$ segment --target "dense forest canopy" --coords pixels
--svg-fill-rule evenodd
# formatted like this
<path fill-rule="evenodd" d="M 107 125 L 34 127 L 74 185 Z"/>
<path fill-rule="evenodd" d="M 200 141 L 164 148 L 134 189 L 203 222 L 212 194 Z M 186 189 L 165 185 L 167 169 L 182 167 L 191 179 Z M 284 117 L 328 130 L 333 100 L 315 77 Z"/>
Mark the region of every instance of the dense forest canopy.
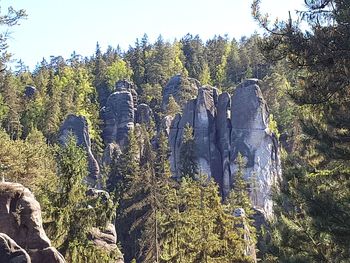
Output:
<path fill-rule="evenodd" d="M 350 125 L 349 113 L 350 105 L 349 83 L 350 47 L 350 3 L 346 0 L 305 0 L 306 10 L 298 12 L 298 20 L 270 22 L 269 16 L 261 13 L 264 1 L 256 0 L 252 2 L 252 16 L 266 32 L 263 36 L 256 33 L 238 40 L 218 35 L 205 41 L 198 35 L 189 34 L 171 42 L 164 40 L 161 35 L 151 44 L 146 33 L 125 50 L 110 45 L 104 53 L 97 42 L 95 53 L 86 58 L 74 52 L 68 60 L 60 56 L 43 59 L 32 72 L 20 60 L 14 70 L 8 70 L 7 32 L 0 33 L 0 174 L 6 182 L 19 182 L 30 189 L 41 204 L 44 228 L 52 243 L 68 262 L 117 262 L 123 258 L 126 262 L 256 262 L 257 258 L 263 262 L 348 262 L 350 258 Z M 220 182 L 203 174 L 197 156 L 195 125 L 186 124 L 182 129 L 178 176 L 174 176 L 169 158 L 174 150 L 171 145 L 169 132 L 163 127 L 167 120 L 180 120 L 189 102 L 198 103 L 199 96 L 192 94 L 193 88 L 211 92 L 212 98 L 227 93 L 227 98 L 245 88 L 245 79 L 258 79 L 262 95 L 254 93 L 263 105 L 268 105 L 266 130 L 279 150 L 277 154 L 282 166 L 282 179 L 274 186 L 273 201 L 273 217 L 259 220 L 251 195 L 257 188 L 254 172 L 248 181 L 245 175 L 251 160 L 245 151 L 238 151 L 231 166 L 234 178 L 229 194 L 223 196 Z M 105 138 L 106 116 L 110 111 L 113 95 L 118 89 L 117 83 L 124 83 L 120 93 L 128 97 L 128 105 L 141 105 L 155 117 L 136 124 L 127 123 L 126 139 L 119 145 L 108 144 Z M 116 228 L 118 240 L 110 250 L 97 246 L 93 234 L 111 227 Z M 13 27 L 26 16 L 25 11 L 10 8 L 7 14 L 0 16 L 0 26 Z M 85 129 L 82 136 L 64 132 L 63 127 L 73 119 L 73 115 Z M 165 98 L 165 87 L 170 87 L 175 75 L 183 90 Z M 98 165 L 100 179 L 96 185 L 91 186 L 91 167 Z M 121 110 L 124 104 L 116 100 Z"/>

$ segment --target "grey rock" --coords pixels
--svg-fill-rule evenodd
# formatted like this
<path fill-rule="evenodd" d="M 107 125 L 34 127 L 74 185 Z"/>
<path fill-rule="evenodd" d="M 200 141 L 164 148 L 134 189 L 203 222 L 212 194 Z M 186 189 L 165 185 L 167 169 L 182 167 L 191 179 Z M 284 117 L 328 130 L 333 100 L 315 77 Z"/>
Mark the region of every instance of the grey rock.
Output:
<path fill-rule="evenodd" d="M 152 110 L 151 109 L 147 104 L 142 104 L 144 103 L 137 105 L 137 109 L 135 119 L 136 123 L 143 124 L 149 126 L 154 119 Z"/>
<path fill-rule="evenodd" d="M 26 188 L 20 184 L 16 183 L 2 182 L 0 185 L 0 232 L 6 234 L 16 243 L 18 247 L 24 248 L 30 257 L 33 263 L 45 262 L 52 263 L 56 262 L 63 263 L 65 261 L 58 251 L 51 247 L 51 243 L 47 236 L 42 226 L 41 209 L 39 204 L 32 193 Z M 2 235 L 2 243 L 4 244 L 6 238 Z M 7 244 L 11 244 L 11 241 L 7 241 Z M 26 263 L 31 261 L 22 261 Z"/>
<path fill-rule="evenodd" d="M 173 176 L 180 177 L 180 153 L 183 137 L 183 130 L 187 123 L 193 128 L 196 148 L 196 155 L 200 173 L 213 177 L 215 181 L 219 184 L 222 196 L 226 197 L 234 186 L 235 176 L 237 168 L 235 163 L 238 153 L 242 154 L 246 162 L 245 179 L 249 181 L 252 186 L 250 193 L 254 208 L 262 210 L 266 218 L 272 218 L 272 201 L 271 192 L 273 187 L 278 185 L 281 179 L 281 168 L 278 149 L 278 142 L 269 129 L 269 114 L 267 106 L 262 96 L 257 80 L 251 79 L 244 82 L 237 87 L 232 97 L 227 93 L 218 94 L 218 90 L 208 86 L 199 88 L 197 98 L 189 100 L 184 107 L 182 115 L 176 115 L 171 124 L 169 133 L 170 163 Z"/>
<path fill-rule="evenodd" d="M 90 239 L 98 246 L 104 248 L 108 250 L 118 249 L 116 244 L 117 242 L 117 236 L 114 224 L 108 224 L 104 229 L 94 228 L 90 231 Z"/>
<path fill-rule="evenodd" d="M 104 122 L 103 133 L 103 138 L 106 144 L 111 143 L 117 143 L 122 149 L 126 144 L 129 131 L 134 128 L 135 115 L 134 117 L 134 102 L 133 97 L 131 92 L 125 89 L 126 90 L 117 91 L 110 95 L 107 101 L 106 105 L 102 110 L 102 118 Z"/>
<path fill-rule="evenodd" d="M 102 158 L 102 162 L 104 165 L 108 165 L 112 163 L 113 158 L 115 158 L 119 156 L 122 153 L 120 148 L 118 144 L 114 143 L 109 143 L 106 147 L 103 154 Z"/>
<path fill-rule="evenodd" d="M 174 118 L 174 117 L 170 116 L 172 115 L 168 115 L 164 117 L 161 122 L 160 126 L 160 130 L 165 132 L 165 133 L 169 138 L 172 122 Z"/>
<path fill-rule="evenodd" d="M 125 80 L 120 80 L 116 82 L 115 86 L 115 90 L 117 91 L 121 91 L 125 90 L 130 92 L 132 94 L 134 106 L 136 108 L 138 104 L 138 95 L 136 91 L 137 89 L 136 85 L 133 82 Z"/>
<path fill-rule="evenodd" d="M 230 190 L 232 185 L 231 173 L 230 166 L 230 150 L 231 146 L 230 142 L 231 142 L 230 138 L 231 134 L 231 110 L 230 112 L 231 106 L 231 96 L 226 92 L 219 95 L 217 106 L 217 116 L 216 120 L 217 138 L 217 142 L 219 151 L 221 156 L 222 164 L 222 178 L 218 182 L 221 187 L 222 194 L 225 199 Z"/>
<path fill-rule="evenodd" d="M 16 242 L 7 235 L 3 233 L 0 233 L 0 262 L 13 263 L 30 263 L 32 262 L 27 252 L 19 246 L 18 246 Z"/>
<path fill-rule="evenodd" d="M 37 91 L 36 87 L 32 86 L 26 86 L 25 89 L 24 93 L 26 98 L 30 99 L 34 97 L 37 93 Z"/>
<path fill-rule="evenodd" d="M 192 78 L 188 78 L 181 75 L 176 75 L 170 79 L 167 84 L 163 90 L 162 95 L 163 93 L 162 107 L 164 111 L 169 101 L 169 96 L 173 96 L 176 102 L 183 108 L 187 101 L 196 97 L 198 92 L 198 88 L 200 87 L 200 84 L 198 80 Z"/>
<path fill-rule="evenodd" d="M 230 168 L 232 176 L 231 181 L 234 181 L 234 174 L 237 169 L 235 162 L 238 153 L 241 153 L 246 161 L 245 179 L 255 186 L 251 190 L 251 198 L 254 208 L 263 210 L 266 217 L 271 218 L 273 213 L 273 204 L 271 195 L 273 187 L 277 186 L 281 179 L 281 168 L 278 151 L 278 144 L 275 137 L 268 128 L 269 120 L 269 114 L 268 109 L 256 80 L 248 80 L 237 87 L 232 98 L 231 115 L 231 122 L 232 126 L 231 135 Z"/>
<path fill-rule="evenodd" d="M 212 177 L 219 183 L 222 177 L 222 171 L 221 158 L 219 150 L 217 146 L 216 139 L 216 131 L 217 133 L 215 122 L 217 111 L 215 105 L 215 93 L 216 89 L 207 85 L 206 87 L 199 88 L 195 108 L 195 113 L 193 125 L 194 137 L 195 142 L 196 146 L 196 154 L 199 166 L 199 173 L 209 175 L 207 176 Z"/>
<path fill-rule="evenodd" d="M 89 175 L 86 179 L 87 183 L 92 186 L 95 186 L 99 184 L 99 178 L 100 170 L 99 165 L 97 161 L 92 152 L 88 124 L 86 118 L 82 116 L 77 116 L 72 114 L 68 115 L 66 119 L 61 126 L 59 132 L 59 142 L 62 144 L 66 144 L 68 136 L 71 132 L 74 135 L 77 141 L 77 145 L 84 147 L 86 151 L 88 159 L 89 169 Z"/>
<path fill-rule="evenodd" d="M 29 250 L 29 254 L 33 263 L 37 262 L 38 263 L 46 262 L 49 263 L 64 263 L 66 262 L 63 256 L 58 252 L 56 248 L 52 247 L 48 247 L 43 249 L 42 250 L 34 251 Z"/>

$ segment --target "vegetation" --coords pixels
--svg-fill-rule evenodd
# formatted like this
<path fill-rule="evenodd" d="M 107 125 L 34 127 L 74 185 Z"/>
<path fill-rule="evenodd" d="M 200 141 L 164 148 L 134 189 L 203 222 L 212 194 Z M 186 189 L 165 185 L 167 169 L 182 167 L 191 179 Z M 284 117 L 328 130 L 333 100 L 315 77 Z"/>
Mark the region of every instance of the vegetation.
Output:
<path fill-rule="evenodd" d="M 10 57 L 7 51 L 7 33 L 0 33 L 0 175 L 7 181 L 19 182 L 32 190 L 42 206 L 44 227 L 53 244 L 69 262 L 110 262 L 122 256 L 117 252 L 98 249 L 88 236 L 93 228 L 103 229 L 107 223 L 116 222 L 119 246 L 127 262 L 252 262 L 253 258 L 246 254 L 247 247 L 254 247 L 257 242 L 253 211 L 249 194 L 257 187 L 254 181 L 244 181 L 245 162 L 243 157 L 238 153 L 233 189 L 226 200 L 222 200 L 216 183 L 200 173 L 197 161 L 193 129 L 188 125 L 184 128 L 180 156 L 181 167 L 175 179 L 171 176 L 169 158 L 170 152 L 166 135 L 159 128 L 161 116 L 181 114 L 181 107 L 171 95 L 167 107 L 162 108 L 162 89 L 171 77 L 178 74 L 199 80 L 203 84 L 215 85 L 221 91 L 231 92 L 244 78 L 261 78 L 261 89 L 271 112 L 269 130 L 279 138 L 283 148 L 283 183 L 275 194 L 275 218 L 260 234 L 266 243 L 259 255 L 263 262 L 348 262 L 350 255 L 350 116 L 349 66 L 350 62 L 350 7 L 347 0 L 306 0 L 306 10 L 298 14 L 307 27 L 291 20 L 270 25 L 269 18 L 260 13 L 261 0 L 255 0 L 252 6 L 253 16 L 266 32 L 264 36 L 256 34 L 238 40 L 219 35 L 204 41 L 197 35 L 188 34 L 173 42 L 165 41 L 161 36 L 152 44 L 145 35 L 126 51 L 110 47 L 103 53 L 97 42 L 95 54 L 84 58 L 74 52 L 69 60 L 54 56 L 49 61 L 43 60 L 31 73 L 21 61 L 15 71 L 5 69 Z M 110 198 L 88 196 L 85 181 L 88 167 L 84 149 L 78 146 L 72 135 L 65 146 L 57 146 L 58 129 L 69 113 L 85 116 L 89 125 L 94 155 L 101 157 L 104 146 L 101 137 L 102 126 L 100 112 L 115 87 L 115 81 L 127 79 L 135 82 L 140 103 L 148 103 L 155 115 L 156 124 L 131 130 L 122 152 L 115 152 L 110 165 L 105 166 L 106 186 Z M 8 14 L 0 16 L 0 25 L 13 26 L 26 16 L 24 11 L 10 9 Z M 244 208 L 245 219 L 234 217 L 234 210 Z M 33 93 L 28 95 L 26 89 L 35 86 Z"/>

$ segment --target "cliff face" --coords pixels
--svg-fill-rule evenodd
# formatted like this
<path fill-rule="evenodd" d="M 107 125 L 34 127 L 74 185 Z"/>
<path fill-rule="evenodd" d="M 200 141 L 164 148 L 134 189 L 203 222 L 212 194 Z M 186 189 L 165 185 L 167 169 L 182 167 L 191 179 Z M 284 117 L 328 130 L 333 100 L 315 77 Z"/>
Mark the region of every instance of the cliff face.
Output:
<path fill-rule="evenodd" d="M 219 185 L 224 198 L 234 186 L 234 176 L 237 168 L 235 163 L 238 153 L 242 154 L 246 162 L 245 179 L 251 182 L 251 197 L 254 207 L 260 210 L 269 218 L 272 214 L 272 204 L 271 193 L 272 187 L 276 185 L 280 179 L 281 174 L 277 140 L 268 128 L 269 116 L 267 106 L 262 96 L 257 80 L 247 80 L 237 87 L 233 95 L 226 93 L 218 95 L 218 91 L 211 87 L 199 87 L 197 98 L 188 101 L 184 108 L 182 115 L 177 115 L 172 122 L 169 134 L 169 140 L 171 151 L 170 159 L 173 176 L 179 176 L 180 158 L 180 150 L 182 142 L 183 130 L 187 123 L 193 128 L 199 172 L 213 178 Z"/>
<path fill-rule="evenodd" d="M 51 243 L 46 234 L 42 226 L 41 209 L 39 204 L 31 192 L 21 184 L 4 182 L 0 184 L 0 256 L 1 262 L 35 262 L 39 263 L 43 262 L 52 263 L 64 263 L 65 261 L 62 255 L 53 247 L 51 247 Z"/>

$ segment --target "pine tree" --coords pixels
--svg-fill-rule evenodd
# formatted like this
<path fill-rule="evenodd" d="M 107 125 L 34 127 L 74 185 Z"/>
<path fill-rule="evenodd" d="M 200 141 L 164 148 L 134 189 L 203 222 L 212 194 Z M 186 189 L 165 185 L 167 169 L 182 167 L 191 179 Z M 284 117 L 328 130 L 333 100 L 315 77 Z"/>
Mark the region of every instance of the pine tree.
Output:
<path fill-rule="evenodd" d="M 165 113 L 166 115 L 175 116 L 176 114 L 181 112 L 181 108 L 175 100 L 173 96 L 171 95 L 169 98 L 169 99 L 166 109 L 166 113 Z"/>
<path fill-rule="evenodd" d="M 181 177 L 188 176 L 195 178 L 198 173 L 198 166 L 196 158 L 194 137 L 193 136 L 193 131 L 192 127 L 188 124 L 187 123 L 184 129 L 182 144 L 180 150 L 180 161 L 181 165 L 180 172 Z"/>
<path fill-rule="evenodd" d="M 234 175 L 234 182 L 233 187 L 229 195 L 228 200 L 227 200 L 231 207 L 232 213 L 235 209 L 239 208 L 243 208 L 248 216 L 252 214 L 252 206 L 249 195 L 249 190 L 247 181 L 244 179 L 245 165 L 243 157 L 239 152 L 238 154 L 235 161 L 237 168 L 237 169 Z"/>
<path fill-rule="evenodd" d="M 115 167 L 112 168 L 114 178 L 110 178 L 110 182 L 114 182 L 110 186 L 111 191 L 113 191 L 118 204 L 116 225 L 118 226 L 117 233 L 120 239 L 124 255 L 126 261 L 130 261 L 134 258 L 137 258 L 137 240 L 139 237 L 139 232 L 135 231 L 130 231 L 137 215 L 128 213 L 127 210 L 136 200 L 132 200 L 129 198 L 131 189 L 135 180 L 139 180 L 140 176 L 140 151 L 134 129 L 129 131 L 128 138 L 128 142 L 122 153 L 117 159 L 115 163 Z"/>
<path fill-rule="evenodd" d="M 163 238 L 161 253 L 161 262 L 252 262 L 249 257 L 244 256 L 244 241 L 240 236 L 240 230 L 235 227 L 235 219 L 232 215 L 226 213 L 224 205 L 221 202 L 221 197 L 219 196 L 217 184 L 203 176 L 194 180 L 188 177 L 183 177 L 175 196 L 173 191 L 164 199 L 170 200 L 168 211 L 163 218 L 161 226 L 161 234 Z"/>
<path fill-rule="evenodd" d="M 99 258 L 99 262 L 108 262 L 121 256 L 117 251 L 111 251 L 105 252 L 94 245 L 88 238 L 88 234 L 92 227 L 104 227 L 111 221 L 114 216 L 115 206 L 108 200 L 97 199 L 86 196 L 87 186 L 84 182 L 84 179 L 88 174 L 85 150 L 77 146 L 75 139 L 72 135 L 68 137 L 66 145 L 60 147 L 57 152 L 58 174 L 56 180 L 45 180 L 47 192 L 43 192 L 43 207 L 46 212 L 44 220 L 47 232 L 58 249 L 69 262 L 95 262 L 95 258 Z"/>
<path fill-rule="evenodd" d="M 260 25 L 272 33 L 260 44 L 265 57 L 273 61 L 285 60 L 290 70 L 296 72 L 299 80 L 289 93 L 295 102 L 299 105 L 301 124 L 303 130 L 304 148 L 300 155 L 294 154 L 287 159 L 284 175 L 285 185 L 277 199 L 280 205 L 280 215 L 276 224 L 273 242 L 272 254 L 277 257 L 279 262 L 346 262 L 350 257 L 350 224 L 349 201 L 350 197 L 349 182 L 350 153 L 349 148 L 349 84 L 348 80 L 350 59 L 349 52 L 349 13 L 350 9 L 348 1 L 328 0 L 305 1 L 306 11 L 300 13 L 300 19 L 306 23 L 308 29 L 304 30 L 299 23 L 294 23 L 291 17 L 286 21 L 281 21 L 277 26 L 271 27 L 268 22 L 268 17 L 260 15 L 260 1 L 253 1 L 253 14 Z"/>

